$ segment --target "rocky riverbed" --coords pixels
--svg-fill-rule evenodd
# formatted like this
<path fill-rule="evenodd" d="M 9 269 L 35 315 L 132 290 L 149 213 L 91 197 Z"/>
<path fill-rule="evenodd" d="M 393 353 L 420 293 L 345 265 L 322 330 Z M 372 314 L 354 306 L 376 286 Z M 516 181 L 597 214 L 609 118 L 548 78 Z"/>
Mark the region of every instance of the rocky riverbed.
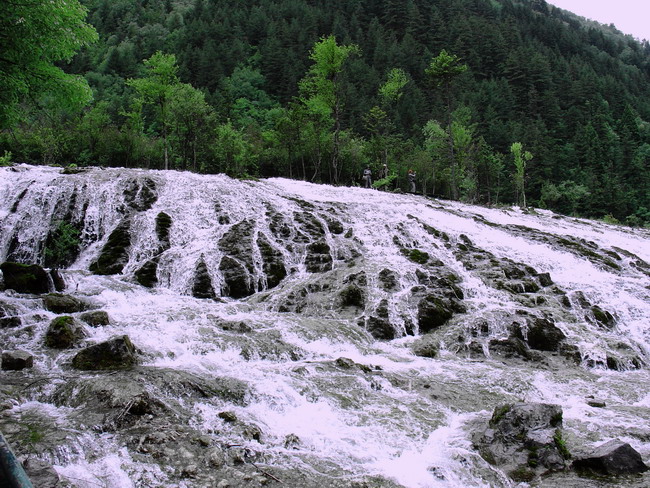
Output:
<path fill-rule="evenodd" d="M 4 288 L 0 295 L 0 346 L 1 350 L 0 429 L 37 486 L 178 487 L 274 486 L 325 487 L 546 486 L 550 487 L 647 486 L 650 440 L 650 233 L 518 208 L 491 209 L 357 188 L 338 188 L 286 180 L 243 182 L 224 177 L 136 170 L 90 170 L 65 175 L 57 168 L 0 168 L 0 256 Z"/>

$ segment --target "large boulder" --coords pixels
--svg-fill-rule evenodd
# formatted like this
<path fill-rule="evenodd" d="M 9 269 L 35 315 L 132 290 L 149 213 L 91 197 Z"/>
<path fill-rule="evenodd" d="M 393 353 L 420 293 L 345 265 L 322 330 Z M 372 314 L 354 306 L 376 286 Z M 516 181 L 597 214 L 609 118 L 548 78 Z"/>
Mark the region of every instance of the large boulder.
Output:
<path fill-rule="evenodd" d="M 137 282 L 141 285 L 149 288 L 153 288 L 157 284 L 158 280 L 157 275 L 157 270 L 159 261 L 159 257 L 154 257 L 143 264 L 139 269 L 135 271 L 134 276 Z"/>
<path fill-rule="evenodd" d="M 19 293 L 43 294 L 49 292 L 50 283 L 50 279 L 47 273 L 41 266 L 34 264 L 29 265 L 12 262 L 3 262 L 0 266 L 4 279 L 4 284 L 6 289 L 12 289 Z"/>
<path fill-rule="evenodd" d="M 97 260 L 89 266 L 89 270 L 95 274 L 100 275 L 108 275 L 121 273 L 124 267 L 128 262 L 129 256 L 128 252 L 131 245 L 131 232 L 130 234 L 131 222 L 129 219 L 123 219 L 111 233 Z"/>
<path fill-rule="evenodd" d="M 332 269 L 332 264 L 333 260 L 331 255 L 329 246 L 325 240 L 319 240 L 308 245 L 306 250 L 307 252 L 305 259 L 305 265 L 308 272 L 313 273 L 319 273 L 328 271 Z"/>
<path fill-rule="evenodd" d="M 242 298 L 250 295 L 254 293 L 250 275 L 244 266 L 237 260 L 229 256 L 224 256 L 220 262 L 219 269 L 223 276 L 225 285 L 221 292 L 222 295 L 234 298 Z"/>
<path fill-rule="evenodd" d="M 495 409 L 487 427 L 473 435 L 474 444 L 483 458 L 492 464 L 498 466 L 514 480 L 520 482 L 527 482 L 544 472 L 563 470 L 566 466 L 566 461 L 570 456 L 562 436 L 562 411 L 559 405 L 533 403 L 506 404 Z"/>
<path fill-rule="evenodd" d="M 19 350 L 13 351 L 3 351 L 1 357 L 1 370 L 20 370 L 33 367 L 33 355 L 25 351 Z"/>
<path fill-rule="evenodd" d="M 93 327 L 105 326 L 110 324 L 110 319 L 107 312 L 101 310 L 97 310 L 84 313 L 79 316 L 80 320 Z"/>
<path fill-rule="evenodd" d="M 46 332 L 44 342 L 47 347 L 58 349 L 68 349 L 73 347 L 82 339 L 86 336 L 85 332 L 78 322 L 72 316 L 61 316 L 52 320 Z"/>
<path fill-rule="evenodd" d="M 577 459 L 572 463 L 572 468 L 581 473 L 591 475 L 621 475 L 642 473 L 648 471 L 650 468 L 644 463 L 640 454 L 628 444 L 617 440 L 612 440 L 597 447 L 592 454 L 588 457 Z"/>
<path fill-rule="evenodd" d="M 417 307 L 418 311 L 417 315 L 420 333 L 427 333 L 445 324 L 453 315 L 453 311 L 448 301 L 433 294 L 429 294 L 420 300 Z"/>
<path fill-rule="evenodd" d="M 72 361 L 72 365 L 75 369 L 82 370 L 121 370 L 130 369 L 139 363 L 138 352 L 128 336 L 123 336 L 115 337 L 107 341 L 87 347 L 75 355 Z"/>
<path fill-rule="evenodd" d="M 192 295 L 197 298 L 216 298 L 216 296 L 212 283 L 208 268 L 203 259 L 200 259 L 196 266 L 193 280 Z"/>
<path fill-rule="evenodd" d="M 526 335 L 526 341 L 531 349 L 546 351 L 557 351 L 561 343 L 566 339 L 566 335 L 549 319 L 535 317 L 528 321 Z"/>
<path fill-rule="evenodd" d="M 170 239 L 169 232 L 172 224 L 172 220 L 170 216 L 164 212 L 160 212 L 156 218 L 156 232 L 160 245 L 159 251 L 161 252 L 168 249 L 170 246 Z"/>
<path fill-rule="evenodd" d="M 89 302 L 70 295 L 57 293 L 51 293 L 43 297 L 43 304 L 45 309 L 57 314 L 68 314 L 86 311 L 92 308 L 95 308 L 93 304 Z"/>
<path fill-rule="evenodd" d="M 52 465 L 45 461 L 34 457 L 30 457 L 23 462 L 23 467 L 33 486 L 40 488 L 58 488 L 62 486 L 60 483 L 60 477 Z"/>

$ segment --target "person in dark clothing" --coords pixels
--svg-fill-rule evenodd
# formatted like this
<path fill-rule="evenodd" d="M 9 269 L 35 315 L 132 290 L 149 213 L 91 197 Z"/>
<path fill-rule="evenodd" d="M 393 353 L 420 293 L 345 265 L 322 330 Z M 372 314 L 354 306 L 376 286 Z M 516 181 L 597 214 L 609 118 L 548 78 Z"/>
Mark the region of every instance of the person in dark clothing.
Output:
<path fill-rule="evenodd" d="M 383 179 L 388 177 L 388 169 L 386 164 L 384 164 L 380 170 L 378 175 L 378 179 Z"/>
<path fill-rule="evenodd" d="M 372 184 L 372 177 L 371 179 L 372 174 L 370 168 L 368 167 L 367 166 L 363 173 L 363 177 L 364 183 L 365 188 L 370 188 Z"/>
<path fill-rule="evenodd" d="M 412 194 L 416 192 L 416 188 L 415 183 L 416 174 L 412 169 L 408 169 L 408 174 L 409 190 Z"/>

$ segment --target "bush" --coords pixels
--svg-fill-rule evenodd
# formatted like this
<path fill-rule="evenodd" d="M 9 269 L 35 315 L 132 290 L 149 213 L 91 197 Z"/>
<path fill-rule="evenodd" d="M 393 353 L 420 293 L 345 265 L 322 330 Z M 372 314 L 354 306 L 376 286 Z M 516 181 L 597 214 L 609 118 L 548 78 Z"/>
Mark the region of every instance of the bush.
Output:
<path fill-rule="evenodd" d="M 12 153 L 6 150 L 5 149 L 4 155 L 0 157 L 0 167 L 4 166 L 8 166 L 12 164 L 11 157 L 12 159 Z"/>
<path fill-rule="evenodd" d="M 78 253 L 80 242 L 79 237 L 80 231 L 73 225 L 64 221 L 59 221 L 54 231 L 50 233 L 47 239 L 44 251 L 44 262 L 47 267 L 60 267 L 69 265 L 76 257 Z"/>

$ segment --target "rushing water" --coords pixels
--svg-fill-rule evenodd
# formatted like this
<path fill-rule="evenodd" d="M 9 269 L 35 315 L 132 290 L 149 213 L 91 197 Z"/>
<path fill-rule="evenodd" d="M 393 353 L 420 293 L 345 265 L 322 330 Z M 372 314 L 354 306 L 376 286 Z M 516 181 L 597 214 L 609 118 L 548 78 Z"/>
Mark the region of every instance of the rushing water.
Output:
<path fill-rule="evenodd" d="M 127 334 L 142 353 L 143 365 L 153 371 L 179 370 L 205 378 L 234 378 L 248 385 L 245 401 L 177 396 L 171 388 L 162 402 L 174 405 L 190 430 L 208 435 L 212 446 L 241 447 L 261 472 L 276 473 L 265 482 L 305 487 L 286 473 L 301 473 L 316 486 L 365 480 L 373 486 L 439 487 L 509 487 L 517 485 L 472 449 L 471 429 L 488 420 L 495 406 L 516 401 L 556 403 L 562 406 L 569 450 L 585 450 L 613 438 L 629 442 L 647 461 L 650 457 L 650 266 L 650 232 L 560 216 L 547 211 L 523 212 L 517 208 L 486 208 L 359 188 L 334 187 L 289 180 L 237 181 L 222 175 L 201 176 L 188 173 L 100 168 L 64 176 L 60 169 L 22 166 L 0 169 L 0 259 L 43 264 L 45 240 L 62 220 L 79 223 L 81 252 L 63 273 L 68 293 L 89 297 L 111 316 L 111 325 L 88 329 L 88 344 Z M 23 349 L 35 355 L 34 368 L 28 372 L 0 372 L 7 384 L 25 383 L 22 393 L 0 423 L 21 452 L 48 460 L 71 487 L 212 486 L 200 476 L 205 464 L 192 459 L 200 474 L 181 474 L 165 457 L 143 456 L 120 432 L 97 429 L 78 417 L 85 407 L 56 393 L 68 382 L 93 375 L 71 371 L 68 364 L 75 351 L 54 352 L 42 346 L 43 334 L 56 314 L 43 310 L 39 298 L 6 291 L 0 298 L 17 309 L 23 325 L 0 330 L 0 349 Z M 226 252 L 217 243 L 241 221 L 252 222 L 252 242 L 263 236 L 279 254 L 288 274 L 277 287 L 270 287 L 259 247 L 251 248 L 249 275 L 255 293 L 246 298 L 199 299 L 191 296 L 197 263 L 204 262 L 217 295 L 228 287 L 220 264 Z M 429 335 L 441 350 L 435 359 L 415 356 L 412 348 L 419 342 L 417 310 L 412 290 L 419 285 L 421 265 L 405 257 L 401 249 L 419 249 L 438 261 L 440 270 L 457 276 L 466 309 Z M 528 362 L 491 354 L 486 344 L 507 334 L 507 324 L 522 310 L 536 316 L 551 316 L 578 354 L 579 366 L 554 352 Z M 485 252 L 494 263 L 509 260 L 548 274 L 572 304 L 563 308 L 491 285 L 472 259 Z M 88 272 L 114 228 L 126 217 L 130 217 L 131 243 L 123 273 L 99 277 Z M 535 482 L 542 486 L 648 486 L 650 478 L 603 482 L 561 474 Z M 338 292 L 350 276 L 363 272 L 366 279 L 364 306 L 358 309 L 338 306 Z M 385 301 L 395 340 L 376 340 L 364 329 L 364 322 Z M 308 272 L 308 246 L 319 234 L 333 257 L 332 270 Z M 579 307 L 581 297 L 613 315 L 617 325 L 603 328 Z M 158 254 L 157 286 L 145 289 L 134 278 L 134 273 Z M 47 427 L 42 439 L 22 443 L 16 426 L 35 418 Z M 168 246 L 160 253 L 155 220 L 162 211 L 171 217 Z M 235 414 L 240 425 L 255 426 L 262 435 L 246 435 L 218 415 L 226 410 Z M 393 290 L 382 286 L 378 275 L 387 268 L 398 278 Z M 247 332 L 224 329 L 221 324 L 245 322 Z M 318 229 L 311 235 L 306 231 L 305 214 Z M 605 402 L 605 409 L 588 406 L 589 399 Z M 468 353 L 476 343 L 488 356 Z M 458 251 L 466 241 L 472 245 L 462 257 Z M 243 479 L 240 486 L 255 486 L 255 479 Z M 147 203 L 145 188 L 157 196 Z M 343 364 L 338 358 L 348 358 L 357 365 Z"/>

